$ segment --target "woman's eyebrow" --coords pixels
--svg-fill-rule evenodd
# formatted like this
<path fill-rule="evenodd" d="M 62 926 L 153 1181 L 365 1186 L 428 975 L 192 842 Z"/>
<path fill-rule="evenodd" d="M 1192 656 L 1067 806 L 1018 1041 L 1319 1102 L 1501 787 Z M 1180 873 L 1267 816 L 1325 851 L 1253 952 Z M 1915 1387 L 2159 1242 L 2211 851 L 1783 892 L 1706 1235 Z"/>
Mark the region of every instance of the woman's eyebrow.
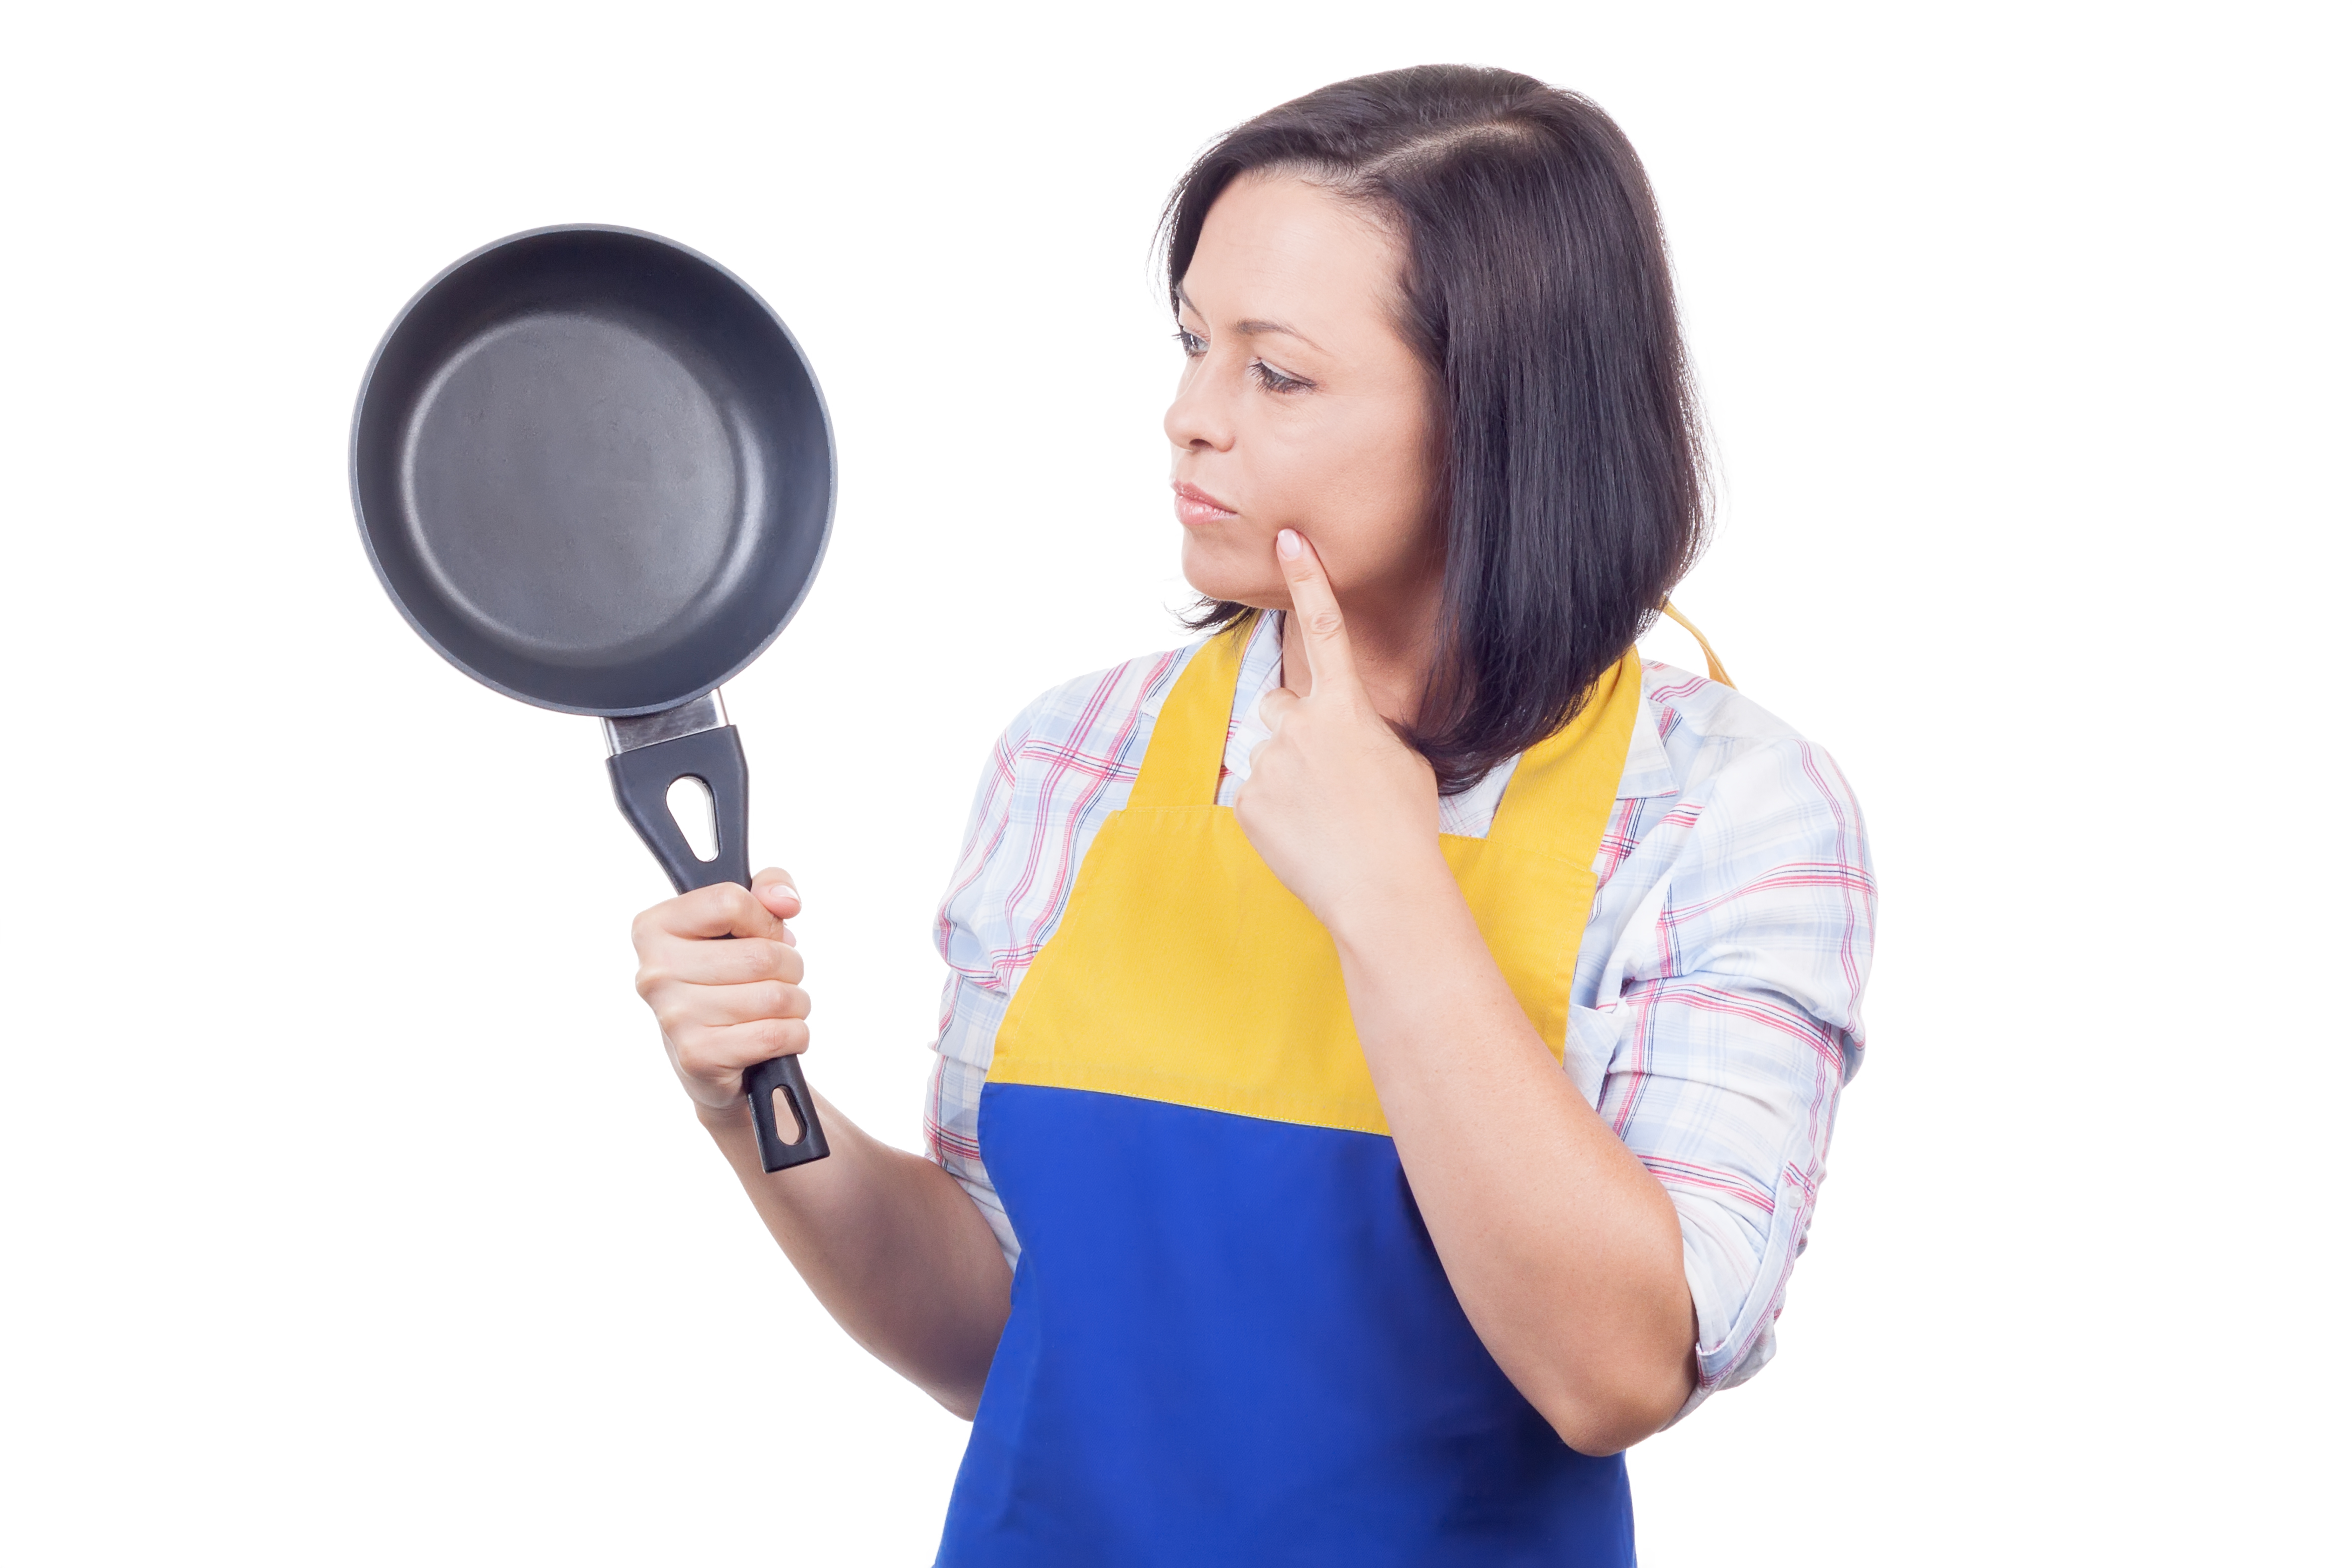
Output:
<path fill-rule="evenodd" d="M 1242 335 L 1250 336 L 1276 333 L 1292 337 L 1320 352 L 1319 347 L 1312 339 L 1286 323 L 1265 319 L 1252 318 L 1234 322 L 1229 330 Z M 1180 285 L 1174 291 L 1180 309 L 1199 315 L 1202 313 Z"/>
<path fill-rule="evenodd" d="M 1249 319 L 1234 323 L 1231 330 L 1243 335 L 1280 334 L 1289 336 L 1312 348 L 1320 348 L 1312 340 L 1286 323 L 1260 319 Z"/>
<path fill-rule="evenodd" d="M 1286 323 L 1268 320 L 1252 318 L 1233 323 L 1225 330 L 1241 336 L 1276 334 L 1288 336 L 1318 352 L 1323 352 L 1312 339 Z M 1202 313 L 1188 299 L 1181 301 L 1182 309 L 1197 316 Z"/>

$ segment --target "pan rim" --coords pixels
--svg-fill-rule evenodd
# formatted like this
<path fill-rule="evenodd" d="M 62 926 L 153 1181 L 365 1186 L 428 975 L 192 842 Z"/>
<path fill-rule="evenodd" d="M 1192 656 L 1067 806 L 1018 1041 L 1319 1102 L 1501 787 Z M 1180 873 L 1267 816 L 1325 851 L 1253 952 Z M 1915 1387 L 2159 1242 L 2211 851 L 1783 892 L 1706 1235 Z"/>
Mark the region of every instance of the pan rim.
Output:
<path fill-rule="evenodd" d="M 699 700 L 742 673 L 763 654 L 795 616 L 816 580 L 827 551 L 835 513 L 839 481 L 837 447 L 821 382 L 797 337 L 761 293 L 731 269 L 703 252 L 667 236 L 623 225 L 594 223 L 557 223 L 516 231 L 479 246 L 445 266 L 408 299 L 378 340 L 362 375 L 350 422 L 345 467 L 352 513 L 366 556 L 381 587 L 413 632 L 448 664 L 502 696 L 547 710 L 590 717 L 628 718 L 665 711 Z M 482 671 L 450 650 L 420 620 L 393 582 L 378 552 L 361 489 L 361 433 L 369 396 L 384 354 L 415 310 L 451 277 L 488 254 L 523 241 L 551 235 L 585 233 L 614 235 L 654 243 L 707 267 L 737 289 L 772 322 L 798 363 L 814 398 L 827 458 L 823 518 L 811 563 L 789 605 L 753 647 L 721 675 L 670 700 L 624 707 L 593 706 L 555 701 L 520 690 Z"/>

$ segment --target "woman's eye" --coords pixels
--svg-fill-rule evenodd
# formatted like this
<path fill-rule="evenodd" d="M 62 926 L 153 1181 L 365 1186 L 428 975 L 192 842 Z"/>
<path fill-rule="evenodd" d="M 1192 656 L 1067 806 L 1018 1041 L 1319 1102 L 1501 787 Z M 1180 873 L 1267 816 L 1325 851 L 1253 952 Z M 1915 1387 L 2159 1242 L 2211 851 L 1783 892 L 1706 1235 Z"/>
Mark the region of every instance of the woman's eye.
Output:
<path fill-rule="evenodd" d="M 1174 335 L 1187 358 L 1196 358 L 1206 352 L 1207 344 L 1205 339 L 1180 327 Z"/>
<path fill-rule="evenodd" d="M 1307 380 L 1288 375 L 1260 361 L 1252 361 L 1248 372 L 1268 391 L 1277 393 L 1291 393 L 1309 389 L 1314 384 Z"/>

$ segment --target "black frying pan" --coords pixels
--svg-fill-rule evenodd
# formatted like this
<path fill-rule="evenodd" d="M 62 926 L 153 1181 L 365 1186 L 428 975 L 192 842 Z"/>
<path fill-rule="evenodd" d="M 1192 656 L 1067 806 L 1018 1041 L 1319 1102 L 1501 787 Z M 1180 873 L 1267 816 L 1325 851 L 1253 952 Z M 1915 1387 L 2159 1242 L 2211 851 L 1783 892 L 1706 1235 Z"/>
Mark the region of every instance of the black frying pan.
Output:
<path fill-rule="evenodd" d="M 352 489 L 362 538 L 381 582 L 413 628 L 450 662 L 496 690 L 545 708 L 604 718 L 617 801 L 680 891 L 728 879 L 748 885 L 748 765 L 716 691 L 767 647 L 799 605 L 822 560 L 835 486 L 829 420 L 814 376 L 790 332 L 751 289 L 712 260 L 652 234 L 600 226 L 566 226 L 516 234 L 465 257 L 429 283 L 394 321 L 364 377 L 352 428 Z M 824 1157 L 829 1152 L 796 1057 L 782 1057 L 745 1075 L 764 1168 L 772 1172 Z M 718 830 L 715 859 L 698 858 L 667 804 L 671 784 L 691 776 L 709 789 Z M 778 1092 L 798 1123 L 793 1142 L 779 1130 Z"/>

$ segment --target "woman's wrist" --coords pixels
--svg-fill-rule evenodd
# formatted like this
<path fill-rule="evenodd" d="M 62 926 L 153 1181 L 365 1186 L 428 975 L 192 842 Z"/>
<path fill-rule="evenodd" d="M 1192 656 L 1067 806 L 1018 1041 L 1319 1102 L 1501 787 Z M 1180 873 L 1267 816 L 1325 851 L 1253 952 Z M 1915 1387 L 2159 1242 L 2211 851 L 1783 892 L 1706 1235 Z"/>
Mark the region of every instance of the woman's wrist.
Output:
<path fill-rule="evenodd" d="M 728 1134 L 749 1132 L 751 1126 L 749 1102 L 746 1097 L 738 1094 L 720 1105 L 713 1106 L 696 1099 L 692 1100 L 698 1121 L 717 1139 Z"/>
<path fill-rule="evenodd" d="M 1426 843 L 1408 843 L 1372 856 L 1370 870 L 1354 883 L 1329 910 L 1318 912 L 1341 952 L 1370 957 L 1399 942 L 1411 943 L 1428 930 L 1431 920 L 1456 908 L 1467 911 L 1459 888 L 1434 837 Z"/>

